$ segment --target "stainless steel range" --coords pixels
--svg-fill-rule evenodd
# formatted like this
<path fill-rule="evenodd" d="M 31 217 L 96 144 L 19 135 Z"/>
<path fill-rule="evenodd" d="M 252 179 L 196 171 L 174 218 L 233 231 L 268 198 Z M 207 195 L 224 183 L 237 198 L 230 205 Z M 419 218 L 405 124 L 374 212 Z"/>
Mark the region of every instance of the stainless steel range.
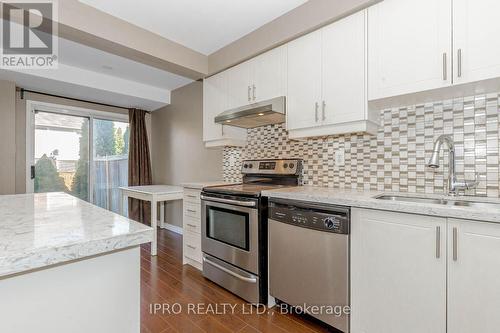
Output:
<path fill-rule="evenodd" d="M 299 185 L 302 168 L 302 161 L 298 159 L 282 159 L 280 160 L 247 160 L 242 163 L 243 183 L 235 185 L 221 186 L 204 188 L 202 194 L 202 240 L 203 262 L 203 275 L 218 284 L 250 302 L 267 304 L 268 288 L 267 234 L 268 230 L 267 223 L 267 198 L 261 196 L 261 191 L 288 186 L 295 186 Z"/>

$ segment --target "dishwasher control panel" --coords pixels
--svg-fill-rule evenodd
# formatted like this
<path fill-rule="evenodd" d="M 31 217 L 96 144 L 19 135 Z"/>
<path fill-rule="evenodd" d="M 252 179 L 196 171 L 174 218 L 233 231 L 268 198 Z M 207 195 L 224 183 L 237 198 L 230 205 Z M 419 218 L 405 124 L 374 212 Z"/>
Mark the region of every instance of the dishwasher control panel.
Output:
<path fill-rule="evenodd" d="M 281 201 L 269 201 L 269 219 L 306 228 L 315 229 L 321 231 L 343 234 L 349 234 L 349 219 L 350 209 L 347 207 L 343 207 L 324 205 L 319 205 L 292 201 L 288 202 L 279 200 Z"/>

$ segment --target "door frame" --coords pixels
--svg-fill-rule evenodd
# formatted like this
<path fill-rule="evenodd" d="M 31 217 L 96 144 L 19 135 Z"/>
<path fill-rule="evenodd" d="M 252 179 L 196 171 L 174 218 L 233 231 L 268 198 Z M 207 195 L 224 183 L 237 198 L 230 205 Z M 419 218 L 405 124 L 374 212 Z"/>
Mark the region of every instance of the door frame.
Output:
<path fill-rule="evenodd" d="M 93 119 L 100 119 L 113 121 L 129 122 L 128 114 L 125 114 L 95 110 L 81 107 L 70 106 L 59 104 L 30 100 L 26 100 L 26 160 L 25 164 L 26 193 L 34 193 L 34 181 L 31 177 L 31 166 L 34 165 L 35 125 L 35 110 L 63 115 L 67 115 L 85 117 L 89 119 L 89 185 L 89 202 L 92 203 L 93 183 L 93 152 L 93 145 L 91 141 L 93 137 Z"/>

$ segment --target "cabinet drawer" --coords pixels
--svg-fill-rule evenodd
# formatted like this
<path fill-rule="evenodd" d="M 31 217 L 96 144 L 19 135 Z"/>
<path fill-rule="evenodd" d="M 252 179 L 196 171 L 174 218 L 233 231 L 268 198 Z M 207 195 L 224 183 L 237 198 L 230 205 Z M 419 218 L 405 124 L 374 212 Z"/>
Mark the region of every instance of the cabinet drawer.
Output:
<path fill-rule="evenodd" d="M 201 191 L 194 189 L 189 189 L 185 188 L 184 191 L 184 202 L 196 203 L 200 203 L 201 202 L 200 197 Z"/>
<path fill-rule="evenodd" d="M 201 263 L 202 259 L 201 242 L 201 235 L 199 234 L 189 232 L 185 232 L 183 235 L 184 243 L 184 256 Z"/>
<path fill-rule="evenodd" d="M 183 203 L 184 211 L 184 216 L 186 216 L 199 219 L 201 218 L 201 203 L 195 203 L 185 202 Z"/>
<path fill-rule="evenodd" d="M 183 221 L 184 230 L 188 232 L 191 232 L 200 234 L 201 232 L 201 221 L 199 218 L 195 218 L 190 216 L 184 216 Z"/>

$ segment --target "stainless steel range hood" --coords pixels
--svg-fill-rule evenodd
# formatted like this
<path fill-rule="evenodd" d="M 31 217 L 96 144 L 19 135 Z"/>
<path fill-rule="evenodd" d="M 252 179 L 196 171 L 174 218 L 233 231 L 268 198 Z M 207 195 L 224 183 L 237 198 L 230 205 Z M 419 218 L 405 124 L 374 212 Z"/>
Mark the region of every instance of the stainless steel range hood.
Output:
<path fill-rule="evenodd" d="M 276 98 L 228 110 L 223 112 L 215 117 L 215 122 L 219 124 L 234 126 L 244 128 L 252 128 L 272 124 L 276 124 L 285 122 L 285 97 L 281 96 Z"/>

